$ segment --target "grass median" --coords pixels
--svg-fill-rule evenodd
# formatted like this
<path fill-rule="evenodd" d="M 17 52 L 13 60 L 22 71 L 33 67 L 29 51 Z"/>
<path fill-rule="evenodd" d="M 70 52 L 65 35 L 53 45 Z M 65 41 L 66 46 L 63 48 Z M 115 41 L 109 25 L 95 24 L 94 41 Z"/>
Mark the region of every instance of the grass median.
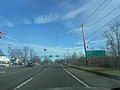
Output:
<path fill-rule="evenodd" d="M 120 69 L 112 68 L 98 67 L 88 66 L 74 65 L 69 64 L 69 66 L 71 66 L 83 69 L 92 71 L 104 73 L 117 76 L 120 76 Z"/>

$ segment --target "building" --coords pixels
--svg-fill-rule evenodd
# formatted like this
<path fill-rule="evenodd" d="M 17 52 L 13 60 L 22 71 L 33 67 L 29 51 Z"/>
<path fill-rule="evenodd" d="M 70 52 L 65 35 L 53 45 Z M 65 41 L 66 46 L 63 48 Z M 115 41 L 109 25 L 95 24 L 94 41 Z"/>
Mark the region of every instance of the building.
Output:
<path fill-rule="evenodd" d="M 0 50 L 0 66 L 2 66 L 6 67 L 10 65 L 10 63 L 9 65 L 10 61 L 9 58 L 4 55 L 1 49 Z"/>

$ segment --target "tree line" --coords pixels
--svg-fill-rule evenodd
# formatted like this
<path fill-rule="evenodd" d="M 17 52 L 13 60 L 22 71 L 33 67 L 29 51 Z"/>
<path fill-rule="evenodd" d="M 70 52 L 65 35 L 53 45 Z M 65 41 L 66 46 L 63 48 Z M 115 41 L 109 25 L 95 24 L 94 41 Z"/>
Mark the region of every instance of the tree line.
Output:
<path fill-rule="evenodd" d="M 33 48 L 25 47 L 21 48 L 23 49 L 17 48 L 12 48 L 9 50 L 8 51 L 9 57 L 11 61 L 15 59 L 19 59 L 21 62 L 26 63 L 27 63 L 29 59 L 30 61 L 40 63 L 40 57 L 36 55 L 35 50 Z"/>
<path fill-rule="evenodd" d="M 103 37 L 104 36 L 105 39 L 106 37 L 106 54 L 108 55 L 101 57 L 96 57 L 98 56 L 94 57 L 90 57 L 88 58 L 88 62 L 89 66 L 96 66 L 109 67 L 116 68 L 120 68 L 120 21 L 118 20 L 114 22 L 107 26 L 109 27 L 104 31 Z M 64 59 L 60 60 L 63 64 L 64 61 L 64 63 L 77 64 L 82 65 L 86 65 L 85 58 L 85 56 L 77 56 L 77 55 L 75 52 L 73 55 L 65 57 Z"/>

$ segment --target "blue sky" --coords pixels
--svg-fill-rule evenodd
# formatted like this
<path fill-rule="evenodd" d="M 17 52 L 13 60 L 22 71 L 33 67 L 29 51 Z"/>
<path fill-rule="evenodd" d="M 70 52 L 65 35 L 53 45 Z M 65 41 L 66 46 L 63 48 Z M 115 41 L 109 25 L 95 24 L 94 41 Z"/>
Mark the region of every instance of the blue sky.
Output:
<path fill-rule="evenodd" d="M 99 22 L 97 24 L 93 25 L 92 24 L 101 18 L 119 5 L 120 5 L 120 0 L 1 0 L 0 3 L 0 31 L 1 31 L 5 32 L 5 36 L 0 40 L 0 46 L 4 51 L 6 53 L 8 45 L 8 44 L 12 44 L 12 48 L 21 48 L 27 46 L 31 48 L 34 48 L 39 55 L 49 54 L 56 55 L 58 54 L 63 55 L 67 53 L 67 49 L 69 49 L 69 52 L 72 53 L 75 51 L 78 53 L 83 53 L 83 45 L 81 29 L 80 25 L 91 13 L 95 11 L 102 2 L 106 1 L 103 6 L 107 5 L 106 7 L 87 23 L 84 26 L 86 37 L 90 35 L 93 32 L 111 20 L 115 17 L 120 14 L 120 10 L 119 8 L 112 13 L 108 16 Z M 94 49 L 96 48 L 100 49 L 105 48 L 105 38 L 102 36 L 89 43 L 88 45 L 90 49 Z M 87 42 L 103 32 L 104 31 L 99 31 L 86 39 L 86 43 Z M 42 51 L 45 47 L 47 50 L 47 52 Z"/>

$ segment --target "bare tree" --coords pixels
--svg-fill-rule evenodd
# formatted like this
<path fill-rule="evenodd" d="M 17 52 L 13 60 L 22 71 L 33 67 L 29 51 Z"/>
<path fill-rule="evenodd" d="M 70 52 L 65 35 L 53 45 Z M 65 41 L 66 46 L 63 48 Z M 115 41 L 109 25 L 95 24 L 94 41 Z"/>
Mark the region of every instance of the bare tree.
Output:
<path fill-rule="evenodd" d="M 119 58 L 120 56 L 120 23 L 118 22 L 115 23 L 109 26 L 110 30 L 108 33 L 106 30 L 105 35 L 106 39 L 107 37 L 107 44 L 106 42 L 108 49 L 109 47 L 109 50 L 114 57 Z"/>
<path fill-rule="evenodd" d="M 36 64 L 40 64 L 41 62 L 40 57 L 38 56 L 33 56 L 33 62 Z"/>
<path fill-rule="evenodd" d="M 110 28 L 109 32 L 107 31 L 106 30 L 104 35 L 107 39 L 106 45 L 109 53 L 114 57 L 115 57 L 115 58 L 114 62 L 116 66 L 120 61 L 119 58 L 120 60 L 120 22 L 117 22 L 113 23 L 113 24 L 109 26 L 109 30 Z"/>
<path fill-rule="evenodd" d="M 10 60 L 14 60 L 12 59 L 16 58 L 16 49 L 12 49 L 8 50 L 8 51 L 10 58 Z"/>
<path fill-rule="evenodd" d="M 23 59 L 26 64 L 28 60 L 29 48 L 29 47 L 25 47 L 24 46 L 23 51 L 24 54 Z"/>
<path fill-rule="evenodd" d="M 30 60 L 33 61 L 33 57 L 35 56 L 35 53 L 33 48 L 31 48 L 30 51 Z"/>
<path fill-rule="evenodd" d="M 23 59 L 24 55 L 23 50 L 21 49 L 17 49 L 17 54 L 16 52 L 17 56 L 18 59 Z"/>

